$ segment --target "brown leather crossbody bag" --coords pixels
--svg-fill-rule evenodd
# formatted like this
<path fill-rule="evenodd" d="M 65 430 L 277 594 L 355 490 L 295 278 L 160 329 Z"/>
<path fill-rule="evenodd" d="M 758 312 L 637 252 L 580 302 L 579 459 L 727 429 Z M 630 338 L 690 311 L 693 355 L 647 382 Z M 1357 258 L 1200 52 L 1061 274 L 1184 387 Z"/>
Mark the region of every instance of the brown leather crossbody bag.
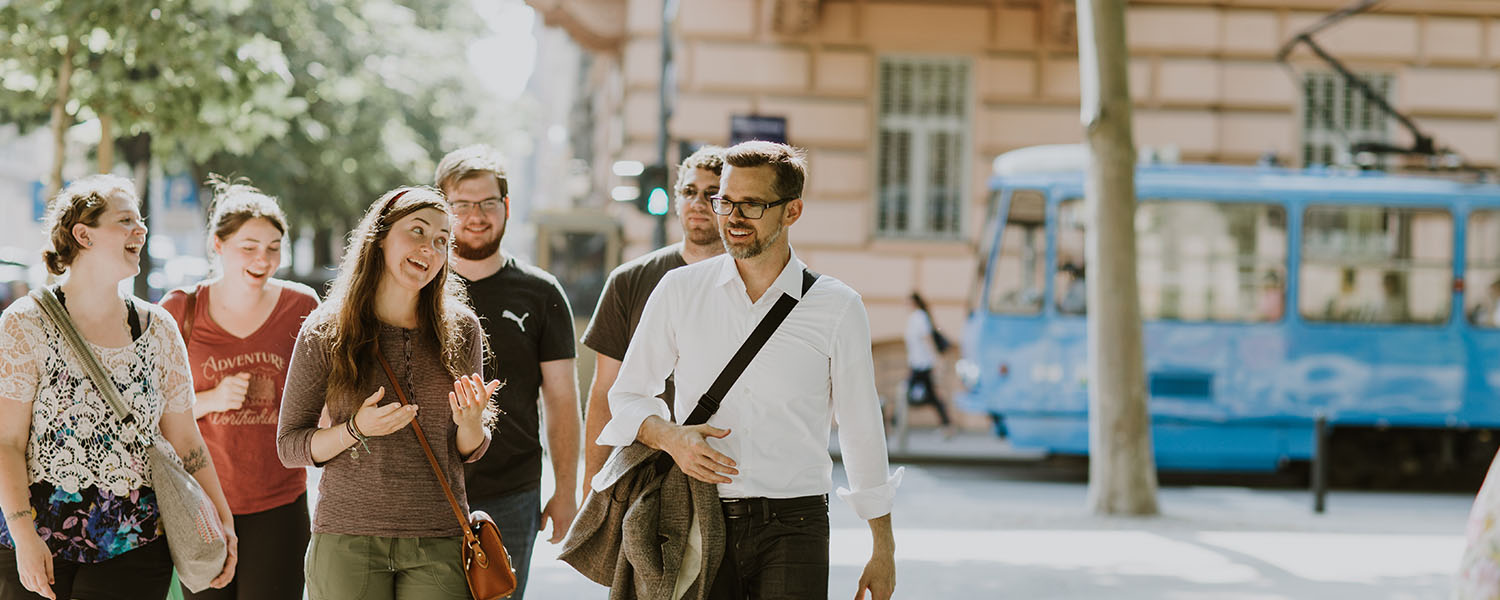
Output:
<path fill-rule="evenodd" d="M 457 499 L 418 422 L 415 418 L 411 425 L 456 516 L 464 533 L 461 552 L 462 564 L 474 600 L 494 600 L 508 597 L 516 590 L 517 580 L 497 527 L 491 517 L 483 511 L 472 511 L 466 519 Z M 391 367 L 377 346 L 375 353 L 392 384 L 402 405 L 411 404 Z"/>

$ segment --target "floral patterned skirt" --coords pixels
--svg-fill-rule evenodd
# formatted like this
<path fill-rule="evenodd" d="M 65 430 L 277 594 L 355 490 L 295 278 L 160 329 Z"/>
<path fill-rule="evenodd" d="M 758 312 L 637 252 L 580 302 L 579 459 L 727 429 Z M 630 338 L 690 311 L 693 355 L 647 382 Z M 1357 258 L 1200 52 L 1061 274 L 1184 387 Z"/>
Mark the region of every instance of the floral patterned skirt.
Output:
<path fill-rule="evenodd" d="M 37 531 L 56 558 L 81 563 L 96 563 L 105 561 L 152 542 L 163 536 L 159 521 L 159 511 L 154 492 L 150 487 L 142 487 L 119 496 L 92 486 L 70 493 L 44 481 L 32 484 L 29 488 L 31 504 L 37 513 L 36 523 Z M 0 519 L 0 544 L 13 549 L 14 541 L 4 522 Z"/>

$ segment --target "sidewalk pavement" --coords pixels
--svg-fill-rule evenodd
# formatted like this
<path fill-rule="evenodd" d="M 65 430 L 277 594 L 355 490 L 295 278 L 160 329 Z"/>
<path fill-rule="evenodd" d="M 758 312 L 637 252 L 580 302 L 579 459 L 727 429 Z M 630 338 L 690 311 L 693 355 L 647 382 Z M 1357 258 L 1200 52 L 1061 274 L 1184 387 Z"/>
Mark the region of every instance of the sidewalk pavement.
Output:
<path fill-rule="evenodd" d="M 1327 514 L 1313 514 L 1308 491 L 1224 486 L 1164 486 L 1159 493 L 1161 516 L 1145 518 L 1095 516 L 1087 508 L 1087 485 L 1070 476 L 1048 480 L 1030 463 L 1039 457 L 1015 450 L 986 432 L 961 433 L 948 440 L 936 429 L 912 429 L 904 450 L 892 436 L 892 466 L 907 469 L 892 514 L 897 543 L 897 596 L 906 599 L 978 598 L 1168 600 L 1205 598 L 1239 600 L 1362 599 L 1445 599 L 1463 547 L 1463 530 L 1473 494 L 1336 491 L 1329 494 Z M 830 502 L 830 598 L 850 598 L 870 553 L 870 530 L 843 501 Z M 527 595 L 528 600 L 604 600 L 609 592 L 555 559 L 560 548 L 546 542 L 547 531 L 537 540 Z M 848 486 L 841 464 L 834 463 L 834 488 Z M 544 462 L 543 500 L 551 495 L 550 463 Z"/>
<path fill-rule="evenodd" d="M 1087 486 L 1078 482 L 1017 480 L 1015 465 L 949 464 L 904 464 L 906 473 L 892 514 L 897 543 L 897 597 L 911 599 L 968 599 L 972 598 L 1174 600 L 1426 599 L 1445 598 L 1463 546 L 1463 526 L 1472 497 L 1462 494 L 1338 492 L 1331 494 L 1328 514 L 1314 515 L 1306 491 L 1225 487 L 1165 487 L 1160 490 L 1161 516 L 1146 518 L 1094 516 L 1087 509 Z M 830 512 L 830 598 L 850 598 L 870 553 L 870 530 L 843 501 L 833 500 Z M 600 599 L 608 593 L 556 560 L 557 547 L 539 541 L 527 597 L 532 600 Z M 848 486 L 841 465 L 834 465 L 834 486 Z"/>

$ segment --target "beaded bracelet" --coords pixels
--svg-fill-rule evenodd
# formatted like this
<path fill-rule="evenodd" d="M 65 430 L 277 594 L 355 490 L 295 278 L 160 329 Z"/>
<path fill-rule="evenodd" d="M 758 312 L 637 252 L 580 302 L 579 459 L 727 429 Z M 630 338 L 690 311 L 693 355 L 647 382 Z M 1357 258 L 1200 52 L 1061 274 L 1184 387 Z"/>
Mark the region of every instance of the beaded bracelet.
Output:
<path fill-rule="evenodd" d="M 363 447 L 366 455 L 370 454 L 371 452 L 367 444 L 369 437 L 365 435 L 360 431 L 355 423 L 355 418 L 352 416 L 345 424 L 346 431 L 359 442 L 357 446 L 351 446 L 350 450 L 352 459 L 357 460 L 359 455 L 358 452 L 360 447 Z"/>

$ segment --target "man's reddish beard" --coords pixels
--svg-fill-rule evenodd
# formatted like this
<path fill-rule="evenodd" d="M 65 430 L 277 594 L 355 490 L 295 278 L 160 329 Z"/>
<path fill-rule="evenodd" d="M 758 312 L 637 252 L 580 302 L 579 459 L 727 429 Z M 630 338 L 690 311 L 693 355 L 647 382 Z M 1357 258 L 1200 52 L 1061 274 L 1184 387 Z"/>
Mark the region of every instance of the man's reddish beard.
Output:
<path fill-rule="evenodd" d="M 721 237 L 717 228 L 711 220 L 708 225 L 700 228 L 684 227 L 685 236 L 689 243 L 698 246 L 706 246 L 721 242 Z"/>
<path fill-rule="evenodd" d="M 504 235 L 506 225 L 502 224 L 491 240 L 477 245 L 466 243 L 462 237 L 455 240 L 454 251 L 459 258 L 466 260 L 482 260 L 493 256 L 498 250 Z"/>

